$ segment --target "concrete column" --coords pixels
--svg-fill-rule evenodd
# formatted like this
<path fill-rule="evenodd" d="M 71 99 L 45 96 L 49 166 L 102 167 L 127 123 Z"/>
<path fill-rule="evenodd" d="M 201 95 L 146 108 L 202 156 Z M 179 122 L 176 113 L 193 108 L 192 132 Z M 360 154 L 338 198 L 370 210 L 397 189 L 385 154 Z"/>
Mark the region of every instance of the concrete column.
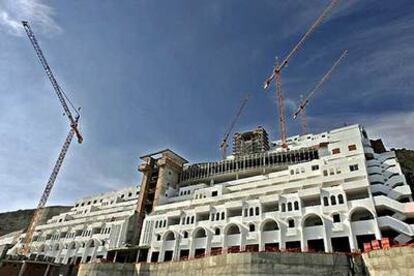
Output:
<path fill-rule="evenodd" d="M 148 251 L 147 260 L 147 262 L 150 262 L 151 261 L 152 253 L 151 247 Z"/>
<path fill-rule="evenodd" d="M 165 241 L 162 241 L 159 253 L 159 257 L 158 260 L 159 262 L 163 262 L 164 261 L 165 253 L 165 247 L 164 245 Z"/>
<path fill-rule="evenodd" d="M 190 235 L 189 240 L 190 245 L 189 248 L 189 258 L 194 258 L 195 254 L 195 241 Z"/>
<path fill-rule="evenodd" d="M 50 264 L 48 264 L 45 271 L 44 276 L 48 276 L 50 268 Z"/>
<path fill-rule="evenodd" d="M 26 269 L 27 265 L 26 261 L 24 261 L 23 260 L 22 265 L 19 272 L 18 276 L 23 276 Z"/>
<path fill-rule="evenodd" d="M 174 250 L 173 253 L 173 260 L 178 260 L 179 258 L 180 244 L 181 236 L 178 232 L 176 235 Z"/>
<path fill-rule="evenodd" d="M 327 253 L 332 252 L 332 246 L 330 236 L 328 233 L 328 230 L 326 228 L 326 222 L 324 218 L 322 216 L 323 226 L 323 236 L 325 251 Z"/>
<path fill-rule="evenodd" d="M 213 234 L 213 233 L 208 230 L 206 231 L 209 231 L 205 234 L 207 234 L 206 241 L 206 248 L 205 246 L 206 253 L 205 251 L 206 256 L 209 255 L 210 255 L 211 247 L 211 242 Z"/>
<path fill-rule="evenodd" d="M 115 251 L 113 262 L 114 264 L 116 262 L 117 254 L 118 256 L 118 251 Z"/>
<path fill-rule="evenodd" d="M 240 251 L 244 251 L 246 248 L 246 240 L 247 232 L 245 228 L 244 230 L 244 227 L 240 225 L 239 227 L 241 228 L 240 231 Z"/>
<path fill-rule="evenodd" d="M 357 249 L 357 243 L 356 238 L 353 233 L 353 229 L 352 228 L 351 223 L 347 217 L 344 222 L 344 224 L 348 227 L 349 231 L 349 239 L 350 247 L 351 251 L 353 251 Z"/>
<path fill-rule="evenodd" d="M 375 236 L 377 240 L 381 240 L 382 236 L 381 232 L 378 225 L 377 217 L 374 217 L 375 224 L 374 228 L 375 226 Z"/>
<path fill-rule="evenodd" d="M 285 222 L 278 221 L 280 230 L 280 239 L 279 248 L 282 249 L 286 249 L 286 239 L 287 225 L 286 226 Z"/>
<path fill-rule="evenodd" d="M 259 251 L 264 251 L 264 249 L 265 249 L 263 240 L 262 235 L 262 229 L 260 229 L 260 224 L 259 226 L 258 237 Z"/>
<path fill-rule="evenodd" d="M 95 246 L 91 256 L 91 262 L 95 260 L 97 253 L 99 245 L 97 246 Z"/>
<path fill-rule="evenodd" d="M 303 226 L 300 226 L 298 229 L 298 230 L 300 233 L 301 247 L 301 251 L 304 252 L 308 249 L 307 241 L 304 236 Z"/>
<path fill-rule="evenodd" d="M 88 254 L 87 253 L 87 248 L 85 247 L 84 253 L 82 255 L 81 263 L 84 263 L 86 260 Z"/>

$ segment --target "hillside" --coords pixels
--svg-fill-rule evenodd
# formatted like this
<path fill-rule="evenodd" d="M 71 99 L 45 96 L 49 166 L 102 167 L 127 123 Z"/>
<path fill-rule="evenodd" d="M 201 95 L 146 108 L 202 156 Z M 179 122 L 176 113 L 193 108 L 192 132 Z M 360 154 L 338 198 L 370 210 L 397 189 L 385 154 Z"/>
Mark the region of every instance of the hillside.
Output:
<path fill-rule="evenodd" d="M 402 170 L 411 189 L 412 193 L 414 192 L 414 150 L 400 149 L 394 149 L 401 166 Z"/>
<path fill-rule="evenodd" d="M 10 212 L 0 213 L 0 236 L 16 231 L 20 230 L 27 227 L 32 216 L 35 210 L 31 209 L 28 209 L 26 210 L 19 210 Z M 47 220 L 56 215 L 69 210 L 72 207 L 66 206 L 53 206 L 45 208 L 40 223 L 43 223 Z"/>

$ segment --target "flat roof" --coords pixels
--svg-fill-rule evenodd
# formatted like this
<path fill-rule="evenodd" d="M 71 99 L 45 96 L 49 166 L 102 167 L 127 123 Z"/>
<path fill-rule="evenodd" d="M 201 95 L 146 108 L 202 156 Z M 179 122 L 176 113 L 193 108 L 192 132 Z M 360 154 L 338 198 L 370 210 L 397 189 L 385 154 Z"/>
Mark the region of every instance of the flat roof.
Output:
<path fill-rule="evenodd" d="M 180 160 L 184 163 L 188 163 L 189 161 L 184 158 L 173 151 L 167 148 L 168 149 L 165 149 L 152 153 L 141 156 L 140 155 L 140 159 L 143 159 L 147 157 L 156 157 L 154 156 L 158 155 L 165 153 L 168 153 L 174 156 Z"/>

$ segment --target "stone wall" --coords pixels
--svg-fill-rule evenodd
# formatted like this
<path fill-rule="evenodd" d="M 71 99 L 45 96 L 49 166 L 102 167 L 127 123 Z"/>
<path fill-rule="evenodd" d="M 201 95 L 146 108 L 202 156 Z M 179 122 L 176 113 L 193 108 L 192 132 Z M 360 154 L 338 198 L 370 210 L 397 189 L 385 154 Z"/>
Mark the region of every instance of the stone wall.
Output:
<path fill-rule="evenodd" d="M 258 253 L 242 253 L 213 256 L 187 261 L 158 263 L 122 264 L 115 263 L 97 264 L 81 264 L 79 271 L 78 276 L 110 276 L 155 275 L 255 275 L 338 275 L 363 275 L 363 268 L 361 258 L 352 259 L 345 255 L 341 254 L 301 253 L 276 253 L 260 252 Z"/>
<path fill-rule="evenodd" d="M 362 254 L 363 260 L 368 271 L 370 276 L 397 276 L 414 275 L 414 247 L 410 247 L 396 247 L 388 249 L 375 250 L 368 253 Z"/>

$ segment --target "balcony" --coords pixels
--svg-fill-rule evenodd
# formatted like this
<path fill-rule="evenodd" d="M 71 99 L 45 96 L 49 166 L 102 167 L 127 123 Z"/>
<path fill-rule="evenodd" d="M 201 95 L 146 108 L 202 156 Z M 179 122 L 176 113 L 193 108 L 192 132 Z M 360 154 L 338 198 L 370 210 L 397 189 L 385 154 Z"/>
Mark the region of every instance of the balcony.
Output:
<path fill-rule="evenodd" d="M 288 228 L 286 232 L 286 236 L 296 236 L 298 234 L 298 230 L 295 228 Z"/>
<path fill-rule="evenodd" d="M 337 222 L 339 223 L 333 223 L 332 231 L 335 232 L 339 232 L 344 231 L 344 227 L 343 223 Z"/>

